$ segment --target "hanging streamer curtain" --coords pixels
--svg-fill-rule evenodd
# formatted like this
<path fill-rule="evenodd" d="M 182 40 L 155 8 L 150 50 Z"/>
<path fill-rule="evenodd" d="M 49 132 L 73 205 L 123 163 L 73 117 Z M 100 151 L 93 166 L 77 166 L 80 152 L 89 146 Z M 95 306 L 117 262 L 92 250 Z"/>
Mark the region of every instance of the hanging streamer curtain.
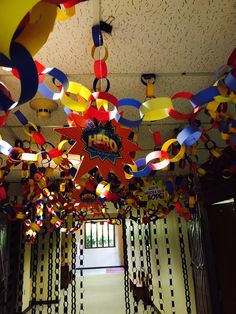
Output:
<path fill-rule="evenodd" d="M 63 288 L 63 314 L 68 314 L 68 304 L 69 306 L 68 299 L 68 287 L 67 282 L 68 278 L 67 278 L 69 275 L 69 270 L 67 273 L 68 261 L 68 236 L 66 232 L 64 235 L 65 236 L 64 241 L 64 263 L 66 274 L 65 278 L 66 278 L 65 286 Z M 66 218 L 65 220 L 65 226 L 66 230 L 68 227 L 68 223 Z"/>
<path fill-rule="evenodd" d="M 45 267 L 44 268 L 45 260 L 45 235 L 43 234 L 40 240 L 41 240 L 41 248 L 39 264 L 40 277 L 39 278 L 39 314 L 43 314 L 43 302 L 44 284 L 45 284 L 44 280 L 45 274 L 44 275 Z"/>
<path fill-rule="evenodd" d="M 76 234 L 74 233 L 72 233 L 72 237 L 71 242 L 72 240 L 71 257 L 72 276 L 71 281 L 71 314 L 76 314 L 76 255 L 77 251 L 76 240 Z M 75 227 L 76 221 L 75 213 L 73 213 L 72 226 L 73 227 Z"/>
<path fill-rule="evenodd" d="M 58 314 L 59 312 L 60 298 L 60 278 L 61 260 L 61 239 L 60 230 L 55 230 L 56 241 L 55 260 L 55 303 L 55 314 Z"/>
<path fill-rule="evenodd" d="M 124 218 L 122 221 L 123 239 L 123 243 L 124 261 L 124 280 L 125 298 L 125 312 L 126 314 L 130 314 L 131 313 L 130 306 L 129 286 L 129 268 L 128 259 L 127 248 L 128 250 L 127 243 L 127 230 L 126 221 Z"/>
<path fill-rule="evenodd" d="M 53 275 L 53 234 L 52 231 L 49 235 L 49 242 L 48 259 L 48 283 L 47 300 L 47 314 L 52 314 L 52 295 L 53 285 L 52 287 L 53 281 L 52 283 Z"/>
<path fill-rule="evenodd" d="M 184 283 L 186 307 L 187 313 L 190 314 L 192 313 L 191 306 L 190 290 L 189 285 L 188 272 L 186 260 L 185 247 L 184 238 L 182 228 L 181 218 L 179 216 L 178 218 L 178 224 L 179 238 L 179 242 L 181 254 L 181 258 L 182 268 Z"/>
<path fill-rule="evenodd" d="M 152 273 L 152 267 L 150 249 L 151 249 L 150 242 L 150 232 L 149 227 L 151 226 L 147 224 L 145 225 L 144 226 L 144 234 L 145 244 L 146 256 L 147 274 L 148 284 L 148 288 L 151 304 L 151 313 L 155 313 L 154 304 L 153 292 Z"/>
<path fill-rule="evenodd" d="M 21 233 L 20 231 L 21 236 L 20 251 L 19 258 L 19 262 L 18 281 L 18 288 L 17 307 L 17 312 L 20 313 L 22 312 L 23 298 L 23 286 L 24 268 L 24 263 L 25 245 L 25 239 L 23 231 L 23 227 L 21 225 Z"/>
<path fill-rule="evenodd" d="M 80 240 L 79 245 L 80 243 L 79 250 L 79 261 L 80 269 L 79 274 L 80 274 L 79 278 L 80 286 L 79 284 L 80 292 L 79 294 L 80 298 L 80 302 L 79 313 L 82 314 L 84 313 L 84 275 L 83 271 L 84 263 L 84 240 L 83 236 L 84 224 L 80 229 Z"/>
<path fill-rule="evenodd" d="M 168 219 L 164 218 L 164 233 L 166 249 L 167 256 L 168 272 L 169 285 L 171 298 L 171 314 L 176 314 L 175 299 L 174 288 L 173 281 L 172 266 L 171 253 L 169 240 L 168 235 L 168 229 L 167 220 Z"/>
<path fill-rule="evenodd" d="M 131 218 L 130 221 L 130 235 L 131 253 L 132 270 L 133 280 L 133 301 L 134 313 L 138 313 L 138 305 L 136 289 L 137 283 L 137 269 L 136 262 L 135 249 L 135 245 L 134 228 L 134 224 Z"/>
<path fill-rule="evenodd" d="M 158 242 L 157 229 L 157 222 L 156 220 L 154 224 L 153 222 L 153 235 L 154 249 L 156 262 L 156 266 L 158 285 L 158 290 L 159 304 L 159 308 L 161 313 L 165 313 L 164 306 L 163 293 L 162 289 L 161 276 L 161 268 L 159 256 Z"/>
<path fill-rule="evenodd" d="M 37 237 L 33 246 L 32 244 L 33 254 L 33 263 L 32 280 L 32 314 L 36 314 L 36 303 L 37 285 L 37 277 L 38 259 L 38 239 Z"/>

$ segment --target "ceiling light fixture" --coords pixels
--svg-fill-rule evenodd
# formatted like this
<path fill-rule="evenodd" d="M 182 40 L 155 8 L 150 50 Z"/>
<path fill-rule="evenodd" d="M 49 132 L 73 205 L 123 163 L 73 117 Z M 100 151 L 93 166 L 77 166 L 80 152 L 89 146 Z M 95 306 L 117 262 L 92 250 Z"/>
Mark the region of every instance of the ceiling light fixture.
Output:
<path fill-rule="evenodd" d="M 46 98 L 36 98 L 31 101 L 30 102 L 30 107 L 34 110 L 36 111 L 38 117 L 41 118 L 49 118 L 51 117 L 51 113 L 57 109 L 58 108 L 58 104 L 54 101 Z"/>

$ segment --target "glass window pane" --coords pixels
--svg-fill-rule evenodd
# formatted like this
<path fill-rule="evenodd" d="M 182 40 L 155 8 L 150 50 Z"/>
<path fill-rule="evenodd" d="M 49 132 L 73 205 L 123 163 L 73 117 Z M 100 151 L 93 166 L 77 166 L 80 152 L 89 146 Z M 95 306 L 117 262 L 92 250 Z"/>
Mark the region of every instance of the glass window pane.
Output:
<path fill-rule="evenodd" d="M 103 227 L 103 238 L 104 244 L 103 242 L 104 246 L 104 247 L 108 247 L 108 223 L 106 222 L 104 222 Z"/>
<path fill-rule="evenodd" d="M 103 224 L 99 223 L 97 223 L 97 233 L 98 243 L 98 247 L 103 247 L 103 234 L 102 230 L 103 228 Z"/>
<path fill-rule="evenodd" d="M 113 247 L 115 246 L 114 231 L 114 225 L 109 224 L 109 247 Z"/>
<path fill-rule="evenodd" d="M 97 227 L 96 229 L 97 224 L 96 223 L 92 223 L 92 247 L 97 247 L 97 238 L 96 231 Z"/>
<path fill-rule="evenodd" d="M 86 228 L 86 248 L 91 248 L 91 224 L 89 223 L 87 223 L 85 224 Z"/>

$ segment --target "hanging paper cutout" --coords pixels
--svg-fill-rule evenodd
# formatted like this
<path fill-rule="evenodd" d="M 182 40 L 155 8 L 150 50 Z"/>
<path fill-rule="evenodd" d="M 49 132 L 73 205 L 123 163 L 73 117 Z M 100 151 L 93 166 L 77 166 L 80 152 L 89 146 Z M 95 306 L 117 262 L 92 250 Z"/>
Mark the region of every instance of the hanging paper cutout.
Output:
<path fill-rule="evenodd" d="M 124 169 L 125 164 L 135 164 L 129 154 L 131 152 L 139 150 L 138 146 L 128 139 L 131 132 L 131 130 L 123 128 L 115 121 L 99 122 L 95 118 L 94 123 L 91 123 L 87 128 L 80 127 L 78 123 L 76 126 L 56 129 L 56 131 L 68 138 L 73 139 L 75 143 L 68 153 L 73 154 L 84 156 L 83 161 L 74 178 L 75 182 L 83 175 L 87 173 L 96 166 L 103 178 L 106 178 L 110 172 L 114 172 L 121 181 L 122 183 L 126 184 Z M 77 123 L 80 116 L 74 116 Z"/>

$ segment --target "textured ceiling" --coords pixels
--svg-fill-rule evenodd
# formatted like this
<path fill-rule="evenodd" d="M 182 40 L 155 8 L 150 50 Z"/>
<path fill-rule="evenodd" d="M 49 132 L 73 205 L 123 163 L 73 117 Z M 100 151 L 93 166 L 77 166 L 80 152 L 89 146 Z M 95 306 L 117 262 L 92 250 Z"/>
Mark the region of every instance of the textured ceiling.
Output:
<path fill-rule="evenodd" d="M 211 84 L 214 80 L 214 71 L 226 62 L 228 56 L 236 45 L 235 35 L 236 27 L 236 0 L 167 0 L 90 0 L 76 6 L 76 16 L 64 22 L 57 22 L 54 29 L 45 45 L 36 56 L 36 59 L 47 67 L 56 67 L 68 74 L 70 79 L 81 83 L 91 88 L 94 76 L 93 71 L 93 61 L 91 57 L 92 40 L 91 35 L 91 27 L 100 19 L 106 21 L 110 16 L 114 16 L 112 36 L 104 34 L 104 43 L 108 47 L 109 55 L 107 62 L 111 87 L 110 92 L 119 98 L 130 97 L 143 101 L 145 97 L 145 88 L 140 81 L 140 74 L 149 72 L 159 74 L 155 87 L 156 96 L 170 96 L 180 91 L 187 91 L 195 93 Z M 50 120 L 38 120 L 35 113 L 30 109 L 28 104 L 23 104 L 21 109 L 28 119 L 38 125 L 42 125 L 42 132 L 51 142 L 57 142 L 59 137 L 49 126 L 58 126 L 66 124 L 66 120 L 63 108 L 60 104 L 57 112 L 53 114 Z M 14 138 L 23 138 L 24 134 L 19 127 L 19 123 L 13 114 L 9 116 L 8 127 L 3 128 L 1 132 L 4 139 L 8 140 L 14 145 Z M 142 156 L 152 149 L 154 145 L 149 125 L 145 124 L 138 128 L 139 136 L 139 145 L 146 150 L 137 157 Z M 161 131 L 164 140 L 172 136 L 173 128 L 185 124 L 169 119 L 152 124 L 151 129 Z M 19 82 L 8 73 L 0 71 L 0 78 L 9 88 L 15 98 L 19 93 Z M 188 112 L 190 108 L 188 102 L 176 102 L 175 107 L 183 112 Z M 136 111 L 125 109 L 125 117 L 133 118 L 138 115 Z M 217 133 L 212 135 L 221 147 L 223 145 Z M 204 161 L 207 156 L 200 148 L 200 160 Z M 201 119 L 206 123 L 207 118 L 202 114 Z M 185 71 L 187 75 L 180 75 Z"/>

